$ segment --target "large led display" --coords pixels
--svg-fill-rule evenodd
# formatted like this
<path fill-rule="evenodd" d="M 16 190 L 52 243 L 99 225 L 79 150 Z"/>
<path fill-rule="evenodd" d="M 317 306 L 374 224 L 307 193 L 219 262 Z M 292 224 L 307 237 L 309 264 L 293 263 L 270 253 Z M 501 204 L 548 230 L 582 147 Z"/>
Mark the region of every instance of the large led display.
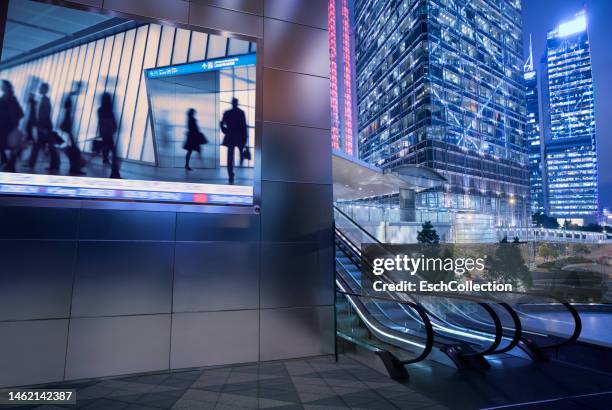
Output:
<path fill-rule="evenodd" d="M 164 25 L 136 21 L 30 1 L 11 0 L 0 63 L 2 94 L 0 101 L 0 194 L 246 205 L 252 205 L 255 155 L 256 44 L 249 41 Z"/>

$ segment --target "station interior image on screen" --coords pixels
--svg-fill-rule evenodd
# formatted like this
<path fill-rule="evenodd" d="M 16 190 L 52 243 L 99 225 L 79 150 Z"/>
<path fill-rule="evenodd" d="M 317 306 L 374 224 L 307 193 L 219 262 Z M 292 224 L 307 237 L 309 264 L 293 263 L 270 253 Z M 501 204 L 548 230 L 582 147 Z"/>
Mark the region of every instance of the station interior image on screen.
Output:
<path fill-rule="evenodd" d="M 163 25 L 147 23 L 25 0 L 10 0 L 0 67 L 3 95 L 14 95 L 10 119 L 14 125 L 4 132 L 0 178 L 0 192 L 66 196 L 121 197 L 185 201 L 250 203 L 252 196 L 255 130 L 256 46 L 254 42 Z"/>

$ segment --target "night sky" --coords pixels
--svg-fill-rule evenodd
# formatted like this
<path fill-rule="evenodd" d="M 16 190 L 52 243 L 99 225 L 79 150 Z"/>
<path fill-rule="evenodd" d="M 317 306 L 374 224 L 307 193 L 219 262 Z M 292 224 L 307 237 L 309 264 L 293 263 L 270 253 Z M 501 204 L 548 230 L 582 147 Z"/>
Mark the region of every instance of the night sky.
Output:
<path fill-rule="evenodd" d="M 534 65 L 539 68 L 540 57 L 544 54 L 546 43 L 546 32 L 565 20 L 572 18 L 586 3 L 587 7 L 589 36 L 591 48 L 596 100 L 596 128 L 598 148 L 600 208 L 607 207 L 612 209 L 612 162 L 609 157 L 612 152 L 612 0 L 536 0 L 523 0 L 524 48 L 525 58 L 528 54 L 529 40 L 529 34 L 532 34 L 534 53 Z"/>

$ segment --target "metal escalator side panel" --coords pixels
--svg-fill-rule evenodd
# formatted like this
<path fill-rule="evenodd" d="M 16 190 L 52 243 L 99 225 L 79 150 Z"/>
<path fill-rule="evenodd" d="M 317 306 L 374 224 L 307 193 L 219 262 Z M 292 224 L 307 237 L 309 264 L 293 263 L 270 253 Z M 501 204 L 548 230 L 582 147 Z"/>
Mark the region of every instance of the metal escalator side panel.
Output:
<path fill-rule="evenodd" d="M 405 337 L 400 336 L 395 333 L 401 333 L 386 328 L 382 325 L 378 323 L 372 318 L 363 304 L 358 299 L 364 296 L 346 291 L 345 285 L 343 286 L 341 278 L 337 278 L 336 284 L 341 294 L 344 294 L 348 301 L 353 307 L 362 321 L 374 335 L 384 341 L 394 341 L 402 345 L 408 345 L 416 347 L 420 349 L 420 353 L 411 359 L 402 361 L 405 364 L 417 362 L 426 358 L 432 351 L 434 344 L 434 334 L 431 323 L 428 318 L 424 310 L 415 305 L 409 306 L 416 310 L 421 318 L 422 323 L 425 331 L 424 338 L 424 343 L 411 340 Z M 373 298 L 368 296 L 366 298 Z"/>

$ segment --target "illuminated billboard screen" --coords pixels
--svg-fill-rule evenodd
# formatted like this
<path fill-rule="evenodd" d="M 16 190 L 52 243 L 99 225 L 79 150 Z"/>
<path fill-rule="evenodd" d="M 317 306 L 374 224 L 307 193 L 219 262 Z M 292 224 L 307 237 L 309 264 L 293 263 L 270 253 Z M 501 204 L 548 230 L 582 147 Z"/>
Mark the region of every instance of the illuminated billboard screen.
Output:
<path fill-rule="evenodd" d="M 0 66 L 2 86 L 0 121 L 0 194 L 243 205 L 252 205 L 255 161 L 256 43 L 250 41 L 152 23 L 147 23 L 30 1 L 10 0 Z M 46 18 L 42 22 L 36 17 L 44 14 Z"/>

